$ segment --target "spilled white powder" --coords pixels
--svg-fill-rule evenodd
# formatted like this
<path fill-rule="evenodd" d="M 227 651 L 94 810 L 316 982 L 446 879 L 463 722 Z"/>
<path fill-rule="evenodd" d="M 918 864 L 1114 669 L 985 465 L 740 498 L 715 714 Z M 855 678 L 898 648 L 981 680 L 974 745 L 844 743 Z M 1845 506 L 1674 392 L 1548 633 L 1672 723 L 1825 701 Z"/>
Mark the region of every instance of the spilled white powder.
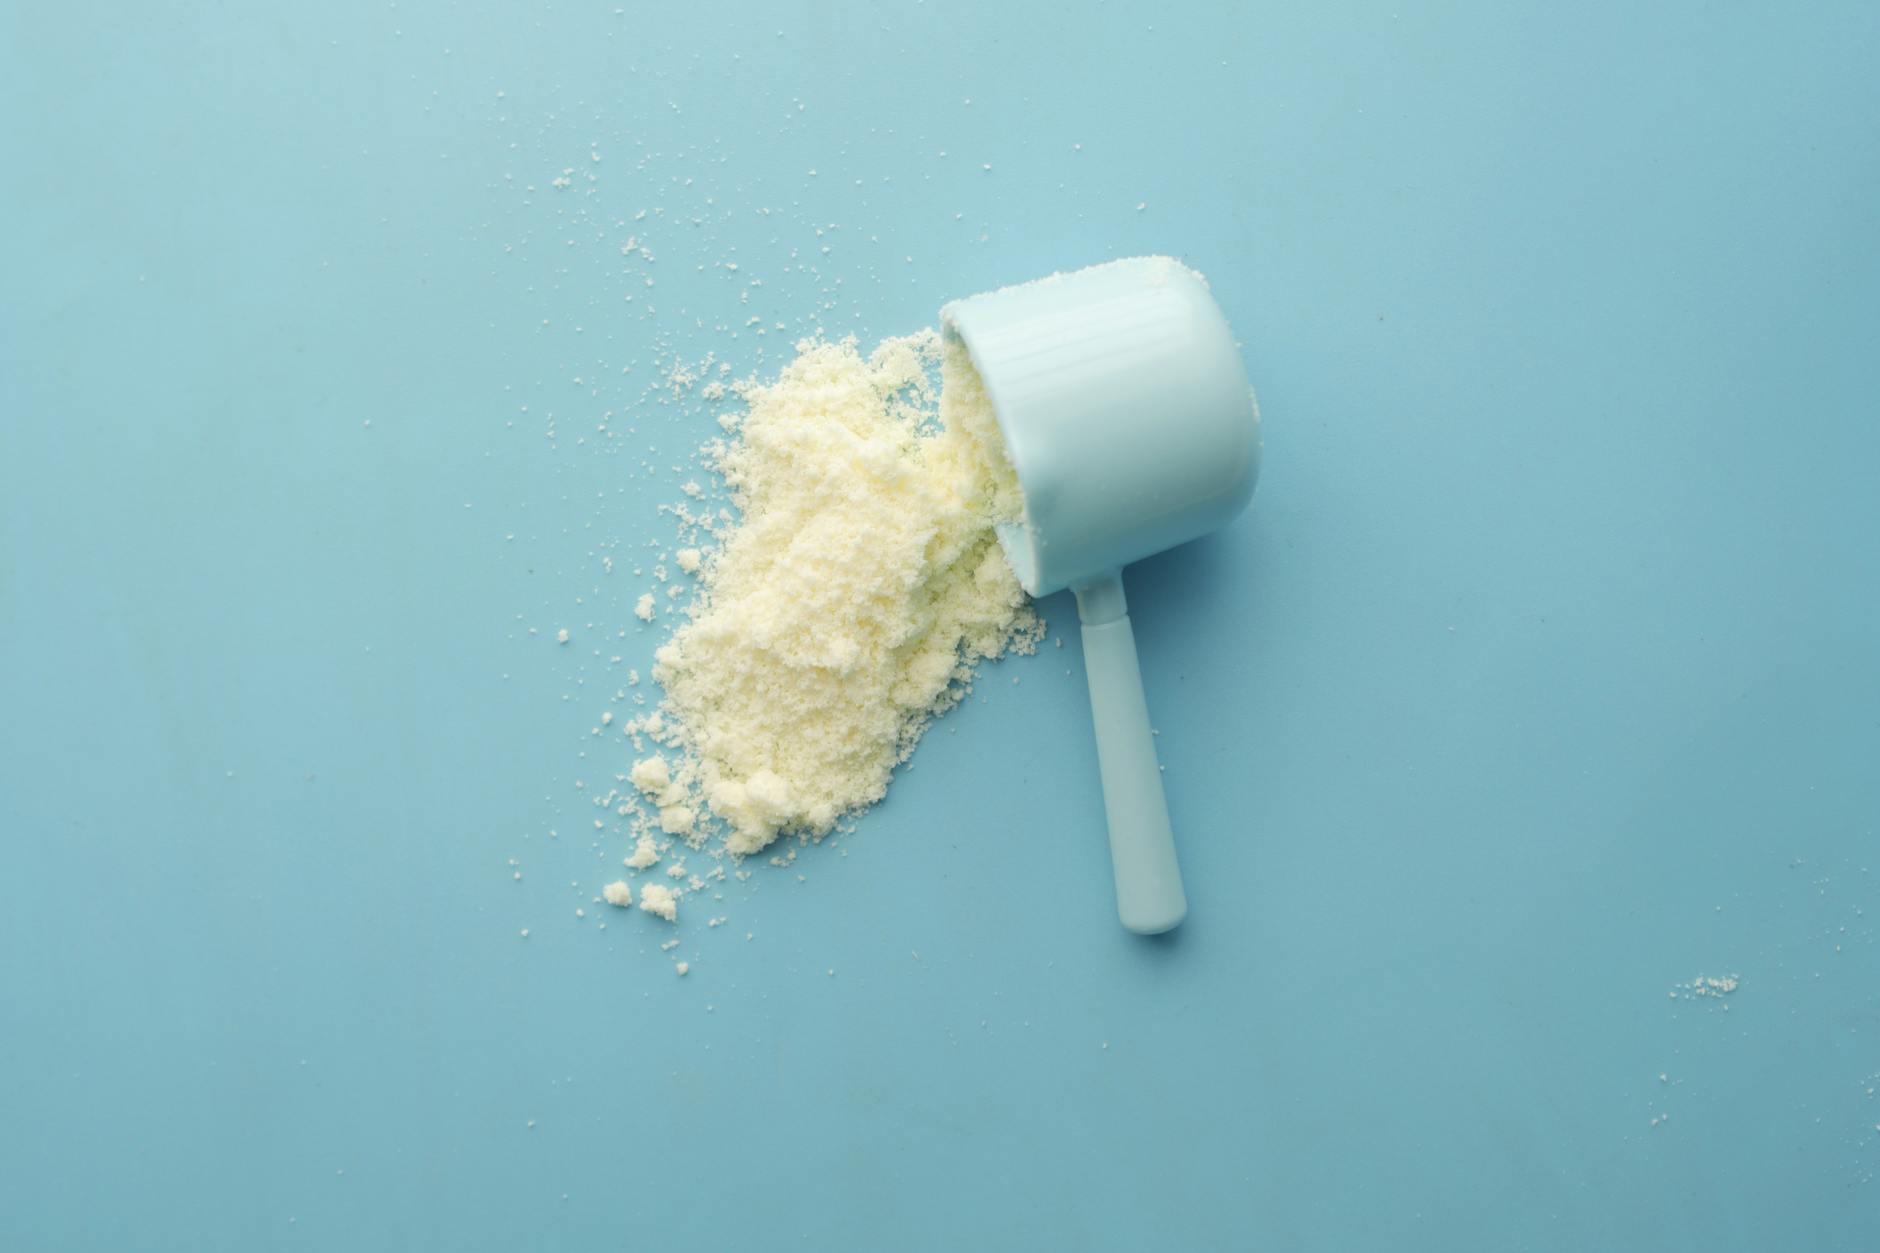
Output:
<path fill-rule="evenodd" d="M 1669 992 L 1670 999 L 1699 999 L 1728 997 L 1739 988 L 1740 976 L 1734 974 L 1715 976 L 1698 975 L 1688 982 L 1675 985 Z"/>
<path fill-rule="evenodd" d="M 660 828 L 698 845 L 716 830 L 732 854 L 753 854 L 785 832 L 821 837 L 845 816 L 882 800 L 894 768 L 906 760 L 931 720 L 963 699 L 979 661 L 1034 650 L 1043 630 L 994 538 L 993 523 L 1020 516 L 1022 500 L 983 387 L 963 350 L 931 331 L 882 343 L 865 359 L 851 342 L 804 341 L 775 382 L 738 387 L 748 412 L 725 423 L 733 436 L 706 446 L 705 463 L 723 480 L 737 509 L 710 561 L 682 552 L 680 568 L 698 574 L 698 595 L 656 657 L 654 677 L 665 689 L 661 726 L 645 730 L 673 752 L 634 764 L 630 781 L 660 809 Z M 673 893 L 652 883 L 641 890 L 640 908 L 666 916 Z"/>
<path fill-rule="evenodd" d="M 672 785 L 668 765 L 664 757 L 654 756 L 636 762 L 630 771 L 629 779 L 635 787 L 650 796 L 658 797 Z"/>
<path fill-rule="evenodd" d="M 632 905 L 632 896 L 630 886 L 624 881 L 617 880 L 606 885 L 603 889 L 603 897 L 607 904 L 620 908 L 626 908 Z"/>
<path fill-rule="evenodd" d="M 638 838 L 634 852 L 625 859 L 623 864 L 629 869 L 644 870 L 658 863 L 661 856 L 656 839 L 649 835 L 643 835 Z"/>
<path fill-rule="evenodd" d="M 638 909 L 651 914 L 670 922 L 675 921 L 677 912 L 677 895 L 674 890 L 662 884 L 654 882 L 645 884 L 641 889 Z"/>

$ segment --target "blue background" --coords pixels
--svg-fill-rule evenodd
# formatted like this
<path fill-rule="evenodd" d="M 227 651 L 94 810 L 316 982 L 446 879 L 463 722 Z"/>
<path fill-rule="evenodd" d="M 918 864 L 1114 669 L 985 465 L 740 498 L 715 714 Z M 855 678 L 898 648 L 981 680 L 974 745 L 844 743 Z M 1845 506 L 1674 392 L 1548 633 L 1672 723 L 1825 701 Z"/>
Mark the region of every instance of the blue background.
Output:
<path fill-rule="evenodd" d="M 1873 858 L 1880 793 L 1880 11 L 1866 4 L 1328 5 L 517 5 L 408 1 L 288 6 L 11 4 L 0 15 L 0 1244 L 7 1249 L 991 1248 L 1870 1249 L 1880 1242 L 1880 897 Z M 1042 605 L 1064 648 L 995 669 L 853 836 L 726 889 L 720 930 L 695 900 L 676 931 L 592 906 L 623 849 L 590 800 L 628 755 L 590 732 L 625 666 L 645 667 L 660 634 L 629 617 L 645 544 L 667 544 L 686 452 L 716 431 L 708 407 L 654 386 L 677 357 L 772 373 L 807 329 L 872 338 L 929 326 L 944 299 L 1113 256 L 1172 251 L 1210 275 L 1263 397 L 1268 460 L 1253 510 L 1225 532 L 1132 569 L 1132 599 L 1193 909 L 1175 937 L 1146 944 L 1115 926 L 1072 606 Z M 1742 976 L 1729 999 L 1672 995 L 1697 973 Z"/>

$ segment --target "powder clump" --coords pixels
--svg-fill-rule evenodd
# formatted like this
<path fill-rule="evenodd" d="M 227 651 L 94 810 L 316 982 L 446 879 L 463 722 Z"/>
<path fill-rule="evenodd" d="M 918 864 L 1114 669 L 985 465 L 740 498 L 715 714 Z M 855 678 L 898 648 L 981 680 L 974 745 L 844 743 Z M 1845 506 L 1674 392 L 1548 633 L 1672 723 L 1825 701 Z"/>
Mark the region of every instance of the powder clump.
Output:
<path fill-rule="evenodd" d="M 625 859 L 623 864 L 630 869 L 644 870 L 658 863 L 661 856 L 657 841 L 651 835 L 641 835 L 637 840 L 634 852 Z"/>
<path fill-rule="evenodd" d="M 680 751 L 669 771 L 664 757 L 635 765 L 631 781 L 662 808 L 662 828 L 700 842 L 706 833 L 701 803 L 725 826 L 725 845 L 734 855 L 756 852 L 785 831 L 821 837 L 842 817 L 881 800 L 894 768 L 907 759 L 930 721 L 964 697 L 979 661 L 1034 650 L 1043 629 L 995 539 L 993 524 L 1021 518 L 1023 503 L 983 386 L 961 346 L 928 331 L 885 342 L 864 359 L 853 342 L 805 341 L 774 383 L 739 386 L 748 412 L 704 452 L 740 513 L 698 573 L 699 595 L 657 657 L 654 676 L 665 690 L 666 742 Z"/>
<path fill-rule="evenodd" d="M 629 779 L 635 787 L 650 796 L 658 797 L 671 786 L 670 769 L 665 757 L 653 756 L 636 762 L 629 772 Z"/>
<path fill-rule="evenodd" d="M 661 918 L 668 922 L 676 921 L 677 911 L 677 894 L 670 888 L 658 883 L 647 883 L 641 890 L 638 909 Z"/>

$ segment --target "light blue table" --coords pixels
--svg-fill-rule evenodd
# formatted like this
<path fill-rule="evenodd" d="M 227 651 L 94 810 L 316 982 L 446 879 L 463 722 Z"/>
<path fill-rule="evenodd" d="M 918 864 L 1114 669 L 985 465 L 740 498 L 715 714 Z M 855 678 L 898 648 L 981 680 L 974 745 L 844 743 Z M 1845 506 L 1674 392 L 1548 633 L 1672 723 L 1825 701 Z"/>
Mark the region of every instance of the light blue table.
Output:
<path fill-rule="evenodd" d="M 1880 12 L 1860 4 L 1126 6 L 382 4 L 12 4 L 0 27 L 0 1249 L 1871 1249 L 1880 1243 L 1880 421 Z M 1252 512 L 1224 534 L 1133 570 L 1132 595 L 1193 905 L 1170 941 L 1145 944 L 1115 926 L 1071 607 L 1043 606 L 1066 648 L 993 672 L 853 837 L 727 890 L 722 929 L 598 917 L 589 901 L 622 850 L 592 833 L 591 787 L 625 762 L 588 734 L 619 667 L 648 663 L 656 632 L 607 641 L 645 581 L 599 573 L 599 555 L 664 539 L 683 452 L 715 429 L 696 405 L 641 400 L 675 353 L 772 372 L 804 329 L 872 338 L 926 326 L 946 297 L 1144 250 L 1177 252 L 1213 278 L 1267 412 L 1267 473 Z M 1674 996 L 1697 974 L 1741 976 L 1730 997 Z M 618 255 L 629 232 L 655 251 L 649 267 Z"/>

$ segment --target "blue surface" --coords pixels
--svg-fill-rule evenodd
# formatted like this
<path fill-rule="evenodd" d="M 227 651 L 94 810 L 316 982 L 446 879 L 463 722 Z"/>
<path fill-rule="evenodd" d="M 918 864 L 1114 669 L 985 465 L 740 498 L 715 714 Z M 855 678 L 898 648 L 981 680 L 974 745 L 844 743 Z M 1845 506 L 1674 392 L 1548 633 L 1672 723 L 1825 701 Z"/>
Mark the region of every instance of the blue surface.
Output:
<path fill-rule="evenodd" d="M 0 1248 L 51 1249 L 946 1248 L 1871 1249 L 1880 1239 L 1880 969 L 1874 853 L 1880 786 L 1879 368 L 1880 14 L 1869 5 L 1563 5 L 1011 6 L 515 6 L 8 5 L 0 21 L 0 656 Z M 718 931 L 690 910 L 672 955 L 649 919 L 576 919 L 620 849 L 592 835 L 588 783 L 622 764 L 588 734 L 617 669 L 596 653 L 644 581 L 599 574 L 598 554 L 663 539 L 681 451 L 715 429 L 697 406 L 637 402 L 671 352 L 768 371 L 808 322 L 867 338 L 930 324 L 944 299 L 1059 268 L 1164 249 L 1206 271 L 1246 348 L 1266 416 L 1266 472 L 1252 511 L 1225 533 L 1138 567 L 1130 591 L 1193 911 L 1171 941 L 1145 944 L 1115 926 L 1071 606 L 1044 605 L 1066 648 L 995 671 L 852 838 L 729 890 Z M 1729 999 L 1669 995 L 1698 972 L 1742 976 Z M 655 249 L 653 289 L 618 249 L 631 230 Z M 605 645 L 644 667 L 654 633 Z"/>

